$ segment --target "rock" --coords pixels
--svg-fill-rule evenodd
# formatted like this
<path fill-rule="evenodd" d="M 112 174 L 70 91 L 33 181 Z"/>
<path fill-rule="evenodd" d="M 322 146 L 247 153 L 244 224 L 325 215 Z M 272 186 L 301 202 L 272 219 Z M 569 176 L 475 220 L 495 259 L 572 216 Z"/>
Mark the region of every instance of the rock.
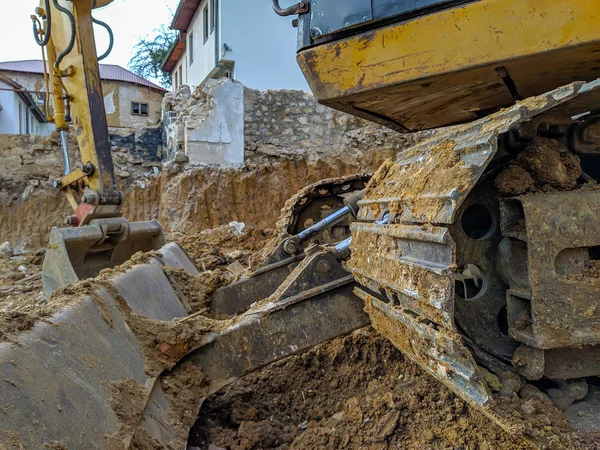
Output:
<path fill-rule="evenodd" d="M 257 417 L 257 411 L 253 406 L 243 403 L 236 402 L 233 406 L 230 418 L 232 422 L 239 425 L 243 422 L 248 421 L 254 421 Z"/>
<path fill-rule="evenodd" d="M 233 274 L 236 275 L 243 273 L 246 270 L 244 266 L 237 261 L 235 261 L 235 262 L 227 266 L 227 270 Z"/>
<path fill-rule="evenodd" d="M 174 161 L 178 163 L 185 163 L 189 162 L 189 158 L 187 156 L 184 152 L 179 151 L 175 153 L 175 156 Z"/>
<path fill-rule="evenodd" d="M 531 384 L 527 384 L 521 389 L 520 394 L 521 398 L 527 400 L 534 399 L 541 402 L 547 406 L 551 405 L 552 403 L 551 399 L 544 393 L 538 389 L 538 388 Z"/>
<path fill-rule="evenodd" d="M 297 427 L 301 430 L 306 430 L 308 427 L 308 421 L 305 421 L 303 422 Z"/>
<path fill-rule="evenodd" d="M 523 384 L 522 379 L 520 376 L 512 372 L 503 372 L 500 377 L 501 387 L 499 392 L 502 397 L 507 398 L 511 398 L 514 392 L 519 392 Z"/>
<path fill-rule="evenodd" d="M 378 440 L 383 440 L 389 436 L 393 434 L 398 424 L 400 416 L 400 411 L 396 410 L 392 410 L 385 414 L 380 420 L 378 425 L 379 427 L 375 437 Z"/>
<path fill-rule="evenodd" d="M 31 184 L 27 186 L 23 192 L 23 195 L 21 195 L 21 199 L 26 200 L 32 195 L 35 190 L 35 186 L 32 186 Z"/>
<path fill-rule="evenodd" d="M 556 399 L 560 399 L 564 397 L 565 397 L 565 393 L 563 390 L 555 388 L 552 388 L 547 390 L 548 395 L 552 400 Z"/>
<path fill-rule="evenodd" d="M 564 390 L 568 397 L 572 398 L 574 400 L 581 400 L 586 397 L 589 391 L 588 383 L 584 380 L 578 380 L 576 381 L 572 381 L 561 383 L 561 389 Z"/>
<path fill-rule="evenodd" d="M 217 446 L 213 444 L 210 444 L 207 450 L 226 450 L 225 448 Z M 188 448 L 188 450 L 200 450 L 200 448 L 196 447 L 192 448 Z"/>
<path fill-rule="evenodd" d="M 245 223 L 232 221 L 229 224 L 230 229 L 239 235 L 240 235 L 244 234 L 244 230 L 246 226 Z"/>
<path fill-rule="evenodd" d="M 362 421 L 363 417 L 363 413 L 360 407 L 360 402 L 357 397 L 352 397 L 346 401 L 344 408 L 344 418 L 349 421 L 358 422 Z"/>
<path fill-rule="evenodd" d="M 496 392 L 500 391 L 501 387 L 502 386 L 498 377 L 497 376 L 486 369 L 480 366 L 478 368 L 482 376 L 492 391 Z"/>
<path fill-rule="evenodd" d="M 559 410 L 564 411 L 576 400 L 572 398 L 562 389 L 552 388 L 548 390 L 548 394 L 551 399 L 553 403 Z"/>
<path fill-rule="evenodd" d="M 535 413 L 536 409 L 535 404 L 535 399 L 531 399 L 524 402 L 521 405 L 521 411 L 526 415 L 531 415 Z"/>
<path fill-rule="evenodd" d="M 227 259 L 231 261 L 236 261 L 241 259 L 249 255 L 252 252 L 240 250 L 236 250 L 236 251 L 231 252 L 226 255 Z"/>
<path fill-rule="evenodd" d="M 11 246 L 9 242 L 4 242 L 4 243 L 0 245 L 0 258 L 11 258 L 13 255 L 13 251 Z"/>

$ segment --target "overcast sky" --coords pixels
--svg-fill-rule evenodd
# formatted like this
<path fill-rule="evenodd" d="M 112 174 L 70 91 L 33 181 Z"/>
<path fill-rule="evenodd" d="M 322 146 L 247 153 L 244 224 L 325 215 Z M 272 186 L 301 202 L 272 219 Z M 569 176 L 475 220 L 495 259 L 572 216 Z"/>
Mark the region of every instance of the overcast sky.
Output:
<path fill-rule="evenodd" d="M 94 11 L 94 16 L 98 19 L 108 23 L 113 30 L 115 37 L 115 46 L 110 56 L 101 63 L 115 64 L 127 67 L 134 46 L 139 38 L 152 34 L 153 30 L 163 24 L 169 25 L 179 0 L 115 0 L 112 4 L 100 10 Z M 20 0 L 10 2 L 10 6 L 6 5 L 0 17 L 0 61 L 8 61 L 32 59 L 41 59 L 41 50 L 34 41 L 30 16 L 39 4 L 39 0 Z M 96 40 L 99 53 L 103 53 L 107 45 L 106 34 L 103 29 L 96 28 Z"/>

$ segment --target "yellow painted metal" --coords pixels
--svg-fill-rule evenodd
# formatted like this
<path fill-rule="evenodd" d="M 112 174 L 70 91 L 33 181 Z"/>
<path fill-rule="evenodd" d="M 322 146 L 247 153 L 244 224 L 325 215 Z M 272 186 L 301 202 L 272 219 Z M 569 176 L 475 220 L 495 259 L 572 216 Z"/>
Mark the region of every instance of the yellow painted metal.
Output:
<path fill-rule="evenodd" d="M 63 94 L 62 85 L 60 84 L 60 80 L 57 76 L 53 76 L 54 72 L 54 64 L 57 56 L 52 39 L 51 38 L 47 46 L 47 51 L 49 68 L 47 68 L 49 77 L 52 96 L 53 110 L 53 120 L 56 130 L 60 131 L 63 130 L 68 131 L 68 124 L 65 119 L 65 105 L 63 99 Z"/>
<path fill-rule="evenodd" d="M 558 49 L 572 48 L 592 42 L 600 42 L 600 0 L 483 0 L 338 41 L 317 46 L 299 53 L 298 60 L 317 99 L 330 99 L 346 96 L 387 85 L 400 84 L 496 63 L 500 61 L 510 61 Z"/>
<path fill-rule="evenodd" d="M 85 185 L 102 196 L 113 196 L 117 191 L 110 149 L 110 145 L 94 37 L 91 13 L 95 0 L 74 0 L 67 2 L 60 2 L 62 6 L 72 12 L 75 20 L 76 35 L 75 44 L 71 52 L 67 54 L 56 68 L 55 64 L 59 54 L 67 48 L 72 35 L 71 23 L 66 15 L 55 8 L 51 1 L 51 16 L 52 20 L 51 35 L 48 52 L 54 108 L 54 121 L 57 129 L 66 129 L 67 125 L 64 120 L 65 112 L 69 115 L 64 103 L 68 96 L 67 105 L 70 109 L 71 122 L 76 135 L 83 164 L 90 163 L 94 166 L 94 172 L 85 178 Z M 107 5 L 110 1 L 96 0 L 96 7 Z"/>
<path fill-rule="evenodd" d="M 106 6 L 112 3 L 115 0 L 96 0 L 95 7 L 93 8 L 98 8 Z"/>

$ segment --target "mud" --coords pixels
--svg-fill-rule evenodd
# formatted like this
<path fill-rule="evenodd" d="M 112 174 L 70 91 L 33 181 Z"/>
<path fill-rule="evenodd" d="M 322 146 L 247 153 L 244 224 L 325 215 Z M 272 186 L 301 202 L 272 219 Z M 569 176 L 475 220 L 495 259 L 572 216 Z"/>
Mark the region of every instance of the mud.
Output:
<path fill-rule="evenodd" d="M 518 164 L 529 172 L 538 185 L 544 186 L 547 185 L 553 188 L 561 190 L 568 190 L 573 188 L 576 184 L 577 180 L 581 173 L 581 168 L 579 158 L 575 155 L 568 153 L 561 154 L 558 144 L 556 140 L 537 137 L 533 143 L 520 153 L 517 159 Z"/>
<path fill-rule="evenodd" d="M 120 382 L 111 383 L 108 387 L 111 395 L 109 403 L 114 412 L 117 417 L 117 429 L 114 434 L 106 437 L 107 450 L 120 450 L 125 449 L 128 438 L 138 424 L 148 396 L 147 390 L 142 386 L 138 385 L 135 380 L 131 379 Z"/>
<path fill-rule="evenodd" d="M 367 194 L 363 200 L 375 202 L 367 207 L 375 218 L 379 218 L 385 210 L 393 215 L 401 215 L 410 210 L 410 217 L 416 217 L 423 222 L 436 222 L 436 218 L 445 206 L 445 198 L 448 192 L 455 189 L 463 193 L 470 183 L 472 176 L 473 168 L 462 161 L 461 156 L 456 150 L 456 142 L 449 140 L 445 140 L 438 143 L 429 151 L 424 152 L 422 147 L 417 146 L 404 151 L 399 162 L 391 160 L 386 161 L 374 175 L 369 184 Z M 422 162 L 423 157 L 427 159 L 427 163 Z"/>
<path fill-rule="evenodd" d="M 71 301 L 71 298 L 57 297 L 49 301 L 42 295 L 41 268 L 44 252 L 40 250 L 8 258 L 0 258 L 0 342 L 14 342 L 17 336 L 22 332 L 28 330 L 38 322 L 45 320 Z"/>
<path fill-rule="evenodd" d="M 530 192 L 565 191 L 573 189 L 576 185 L 582 171 L 581 164 L 578 156 L 568 152 L 561 152 L 557 141 L 552 139 L 538 137 L 523 151 L 517 156 L 516 163 L 506 168 L 496 179 L 496 186 L 501 194 L 507 196 L 521 195 Z"/>
<path fill-rule="evenodd" d="M 534 189 L 535 182 L 529 173 L 523 168 L 517 165 L 512 165 L 504 170 L 496 179 L 496 186 L 501 194 L 505 196 L 514 196 L 523 194 Z"/>
<path fill-rule="evenodd" d="M 227 266 L 235 262 L 248 266 L 253 255 L 264 247 L 267 242 L 279 235 L 275 229 L 266 229 L 262 230 L 249 227 L 245 227 L 242 234 L 238 233 L 232 226 L 224 225 L 216 228 L 193 233 L 172 232 L 168 236 L 169 241 L 178 242 L 186 251 L 200 271 L 209 271 L 217 269 L 225 270 Z"/>
<path fill-rule="evenodd" d="M 443 386 L 410 362 L 385 339 L 369 328 L 317 347 L 304 354 L 289 358 L 236 382 L 207 400 L 191 433 L 189 445 L 207 449 L 211 444 L 229 450 L 272 449 L 417 449 L 440 448 L 491 449 L 529 449 L 533 447 L 522 439 L 508 435 L 478 412 L 472 410 Z"/>
<path fill-rule="evenodd" d="M 175 442 L 172 441 L 168 444 L 174 449 L 181 449 L 185 448 L 190 427 L 193 425 L 196 419 L 196 412 L 200 408 L 200 403 L 208 391 L 207 387 L 208 383 L 208 379 L 199 367 L 188 361 L 183 364 L 178 366 L 172 371 L 167 374 L 162 376 L 160 381 L 162 389 L 170 406 L 170 413 L 171 424 L 179 440 Z"/>

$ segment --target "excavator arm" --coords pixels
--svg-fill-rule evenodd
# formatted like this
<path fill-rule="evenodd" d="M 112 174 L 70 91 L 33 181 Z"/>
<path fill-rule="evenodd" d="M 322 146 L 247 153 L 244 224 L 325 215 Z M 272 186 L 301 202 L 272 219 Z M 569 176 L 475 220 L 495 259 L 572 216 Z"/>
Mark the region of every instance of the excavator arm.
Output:
<path fill-rule="evenodd" d="M 42 0 L 41 6 L 36 10 L 37 16 L 32 16 L 37 43 L 41 44 L 48 61 L 47 78 L 51 87 L 53 108 L 52 120 L 60 133 L 65 169 L 63 177 L 54 181 L 54 186 L 66 194 L 75 213 L 66 219 L 67 225 L 82 226 L 99 217 L 119 217 L 124 196 L 117 188 L 111 152 L 111 148 L 102 90 L 97 52 L 94 37 L 92 12 L 94 8 L 110 4 L 112 0 L 79 0 L 61 3 L 57 0 Z M 82 162 L 82 167 L 72 168 L 68 151 L 68 132 L 71 125 L 76 135 Z"/>
<path fill-rule="evenodd" d="M 103 269 L 116 266 L 128 260 L 134 252 L 156 250 L 166 243 L 162 229 L 157 221 L 130 223 L 120 216 L 124 197 L 117 187 L 111 152 L 111 148 L 98 61 L 107 56 L 112 47 L 112 33 L 108 25 L 93 18 L 92 13 L 94 9 L 110 4 L 112 0 L 43 0 L 32 17 L 36 42 L 42 47 L 45 65 L 47 89 L 52 99 L 52 112 L 49 107 L 46 113 L 60 134 L 64 165 L 64 176 L 53 181 L 53 186 L 66 194 L 73 211 L 64 221 L 70 228 L 63 229 L 53 228 L 43 268 L 44 291 L 48 296 L 58 287 L 97 275 Z M 110 39 L 109 49 L 101 56 L 97 55 L 93 27 L 94 23 L 107 29 Z M 70 128 L 76 136 L 82 165 L 74 168 L 69 156 L 69 132 Z"/>

